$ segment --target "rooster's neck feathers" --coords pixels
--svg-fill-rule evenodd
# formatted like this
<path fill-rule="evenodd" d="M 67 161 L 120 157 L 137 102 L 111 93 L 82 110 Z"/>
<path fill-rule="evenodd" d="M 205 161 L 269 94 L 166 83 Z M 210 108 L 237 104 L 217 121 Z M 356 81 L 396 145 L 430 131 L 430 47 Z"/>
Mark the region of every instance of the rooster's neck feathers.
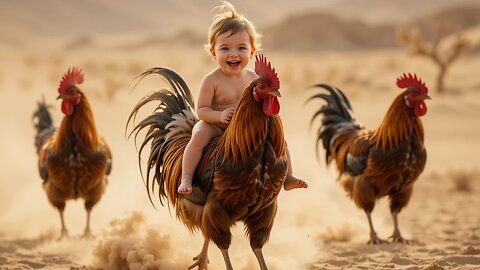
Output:
<path fill-rule="evenodd" d="M 248 159 L 253 151 L 258 148 L 260 144 L 264 143 L 267 134 L 268 126 L 268 117 L 263 114 L 262 107 L 254 100 L 253 93 L 253 88 L 254 84 L 250 84 L 244 92 L 239 102 L 234 115 L 230 123 L 220 139 L 219 143 L 223 145 L 223 153 L 219 153 L 225 159 L 231 159 L 235 161 Z"/>
<path fill-rule="evenodd" d="M 423 126 L 420 119 L 414 116 L 410 108 L 405 105 L 404 94 L 400 94 L 392 103 L 379 127 L 373 132 L 372 136 L 375 143 L 375 147 L 385 150 L 390 150 L 396 148 L 414 132 L 423 143 L 424 138 Z"/>
<path fill-rule="evenodd" d="M 65 116 L 58 130 L 56 142 L 55 144 L 58 149 L 62 147 L 65 144 L 69 137 L 73 134 L 77 137 L 86 145 L 93 148 L 99 146 L 99 138 L 97 132 L 92 110 L 88 100 L 85 95 L 81 92 L 82 96 L 81 100 L 79 104 L 75 106 L 75 112 L 70 116 Z"/>

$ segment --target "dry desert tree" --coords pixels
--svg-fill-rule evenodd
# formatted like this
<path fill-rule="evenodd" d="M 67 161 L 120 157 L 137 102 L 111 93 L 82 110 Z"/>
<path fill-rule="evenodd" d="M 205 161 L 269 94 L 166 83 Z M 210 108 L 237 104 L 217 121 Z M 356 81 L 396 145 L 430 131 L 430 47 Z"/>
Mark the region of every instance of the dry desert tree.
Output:
<path fill-rule="evenodd" d="M 440 95 L 445 92 L 444 81 L 446 74 L 454 60 L 456 60 L 464 50 L 468 48 L 469 43 L 463 36 L 461 31 L 457 31 L 455 39 L 446 49 L 443 45 L 449 29 L 447 23 L 438 23 L 434 35 L 433 39 L 430 43 L 426 41 L 418 27 L 399 27 L 397 32 L 399 40 L 409 46 L 410 54 L 428 57 L 438 65 L 439 71 L 437 78 L 437 91 Z"/>

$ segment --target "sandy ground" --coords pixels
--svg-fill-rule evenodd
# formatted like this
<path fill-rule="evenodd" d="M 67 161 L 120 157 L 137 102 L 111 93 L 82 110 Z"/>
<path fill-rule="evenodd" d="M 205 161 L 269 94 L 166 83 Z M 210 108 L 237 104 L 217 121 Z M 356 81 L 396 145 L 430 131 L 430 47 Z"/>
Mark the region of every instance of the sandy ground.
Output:
<path fill-rule="evenodd" d="M 302 269 L 424 269 L 433 270 L 452 269 L 480 269 L 480 185 L 478 151 L 480 147 L 480 80 L 478 76 L 480 53 L 465 54 L 452 67 L 446 81 L 448 94 L 441 96 L 435 92 L 436 67 L 426 59 L 410 57 L 403 49 L 333 52 L 312 53 L 265 51 L 279 75 L 282 87 L 281 112 L 295 173 L 309 182 L 309 189 L 281 192 L 276 221 L 270 240 L 263 250 L 271 270 Z M 137 42 L 143 35 L 120 35 L 90 40 L 53 38 L 34 40 L 27 46 L 16 47 L 0 43 L 0 194 L 0 269 L 186 269 L 202 246 L 201 234 L 191 234 L 174 216 L 173 210 L 162 206 L 155 200 L 156 210 L 150 203 L 138 169 L 137 153 L 134 141 L 125 137 L 125 124 L 131 109 L 142 96 L 165 85 L 161 78 L 147 78 L 133 90 L 138 74 L 153 66 L 167 66 L 177 71 L 189 84 L 195 97 L 202 77 L 216 65 L 200 46 L 167 47 L 154 43 Z M 412 244 L 365 245 L 368 239 L 368 224 L 364 213 L 354 206 L 337 183 L 334 168 L 325 166 L 322 151 L 318 160 L 315 151 L 315 127 L 309 128 L 309 121 L 319 103 L 304 103 L 316 91 L 308 87 L 321 82 L 332 84 L 344 90 L 350 99 L 357 119 L 369 128 L 378 126 L 392 100 L 399 92 L 394 81 L 404 72 L 415 72 L 427 83 L 433 99 L 427 103 L 428 112 L 423 118 L 428 156 L 426 168 L 418 181 L 410 205 L 400 213 L 400 226 L 405 237 L 413 240 Z M 65 212 L 66 224 L 72 237 L 58 241 L 60 222 L 58 214 L 47 201 L 37 169 L 32 114 L 42 96 L 51 105 L 55 124 L 61 121 L 60 103 L 56 100 L 58 83 L 64 72 L 73 65 L 82 68 L 86 76 L 83 87 L 91 102 L 99 131 L 111 146 L 113 153 L 113 168 L 107 191 L 92 213 L 92 228 L 95 239 L 80 239 L 86 221 L 82 201 L 69 201 Z M 235 269 L 258 269 L 257 262 L 244 236 L 243 227 L 239 224 L 233 230 L 233 239 L 230 251 Z M 373 213 L 373 221 L 380 237 L 387 238 L 393 230 L 387 199 L 379 201 Z M 209 251 L 211 269 L 224 269 L 222 254 L 212 244 Z M 471 33 L 479 42 L 480 31 Z M 135 44 L 122 47 L 117 44 Z"/>

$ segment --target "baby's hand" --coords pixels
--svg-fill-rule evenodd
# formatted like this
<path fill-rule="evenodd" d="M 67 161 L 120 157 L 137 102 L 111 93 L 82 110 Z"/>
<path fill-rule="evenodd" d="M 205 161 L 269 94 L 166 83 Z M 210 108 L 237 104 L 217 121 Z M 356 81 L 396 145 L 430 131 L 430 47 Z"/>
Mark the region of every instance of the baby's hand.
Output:
<path fill-rule="evenodd" d="M 232 117 L 235 110 L 235 108 L 228 108 L 226 109 L 220 113 L 219 121 L 226 124 L 229 123 Z"/>

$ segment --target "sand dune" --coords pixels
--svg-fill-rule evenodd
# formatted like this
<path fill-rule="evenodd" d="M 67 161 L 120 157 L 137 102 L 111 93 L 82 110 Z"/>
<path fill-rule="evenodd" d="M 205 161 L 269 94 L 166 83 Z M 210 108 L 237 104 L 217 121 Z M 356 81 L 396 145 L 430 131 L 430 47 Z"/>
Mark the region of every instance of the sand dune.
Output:
<path fill-rule="evenodd" d="M 266 49 L 273 50 L 313 51 L 388 48 L 401 46 L 395 35 L 395 29 L 398 25 L 411 24 L 418 26 L 429 40 L 433 38 L 438 22 L 448 22 L 451 33 L 478 25 L 480 16 L 480 4 L 471 0 L 456 1 L 454 4 L 448 1 L 424 1 L 420 3 L 410 0 L 391 5 L 382 1 L 372 0 L 364 1 L 361 5 L 348 3 L 343 0 L 321 1 L 308 0 L 294 6 L 284 0 L 272 5 L 265 1 L 250 3 L 246 1 L 239 1 L 235 3 L 240 12 L 255 18 L 255 23 L 262 33 L 266 32 L 264 43 Z M 1 4 L 0 15 L 0 45 L 18 47 L 36 46 L 35 40 L 53 40 L 61 38 L 74 39 L 74 44 L 68 44 L 67 48 L 89 45 L 93 40 L 108 38 L 112 36 L 128 36 L 117 48 L 130 48 L 148 44 L 199 45 L 205 43 L 205 36 L 217 1 L 211 0 L 206 5 L 190 0 L 178 2 L 172 1 L 158 1 L 142 0 L 133 5 L 128 1 L 123 0 L 112 3 L 88 0 L 80 3 L 54 0 L 50 5 L 44 5 L 31 0 L 16 2 L 6 2 Z M 196 23 L 192 24 L 182 17 L 192 18 Z M 140 40 L 134 40 L 139 34 L 146 35 Z"/>
<path fill-rule="evenodd" d="M 384 23 L 367 23 L 358 19 L 348 19 L 337 16 L 332 13 L 318 12 L 313 12 L 291 16 L 276 24 L 263 30 L 266 34 L 264 44 L 266 49 L 293 51 L 315 51 L 334 50 L 332 51 L 375 49 L 382 48 L 393 48 L 402 46 L 396 35 L 396 31 L 399 25 L 414 26 L 419 28 L 427 40 L 432 40 L 436 33 L 439 25 L 443 23 L 448 26 L 446 34 L 451 34 L 478 26 L 480 22 L 480 7 L 472 6 L 461 6 L 446 10 L 441 10 L 436 13 L 431 14 L 398 24 Z"/>

